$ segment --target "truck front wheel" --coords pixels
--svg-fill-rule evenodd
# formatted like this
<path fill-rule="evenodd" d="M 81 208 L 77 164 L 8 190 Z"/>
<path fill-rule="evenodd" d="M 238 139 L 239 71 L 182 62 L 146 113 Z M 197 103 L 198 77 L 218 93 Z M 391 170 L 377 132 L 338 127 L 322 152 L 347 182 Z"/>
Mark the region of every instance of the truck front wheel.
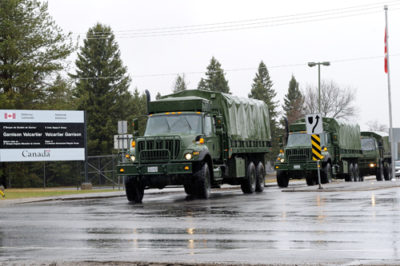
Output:
<path fill-rule="evenodd" d="M 356 163 L 355 162 L 353 169 L 354 173 L 354 177 L 353 181 L 356 182 L 362 181 L 361 180 L 359 170 L 358 164 Z"/>
<path fill-rule="evenodd" d="M 320 173 L 322 174 L 321 179 L 321 183 L 323 184 L 330 183 L 332 180 L 332 168 L 330 163 L 328 162 L 323 169 L 324 170 Z"/>
<path fill-rule="evenodd" d="M 256 187 L 256 170 L 253 162 L 250 162 L 247 168 L 247 170 L 246 177 L 242 180 L 241 184 L 241 188 L 243 193 L 250 194 L 254 192 Z"/>
<path fill-rule="evenodd" d="M 285 171 L 277 171 L 277 182 L 279 187 L 284 188 L 288 187 L 289 181 L 288 173 Z"/>
<path fill-rule="evenodd" d="M 207 199 L 209 198 L 211 191 L 210 171 L 207 163 L 204 163 L 200 169 L 194 174 L 195 178 L 195 184 L 196 196 L 200 198 Z"/>
<path fill-rule="evenodd" d="M 129 179 L 125 182 L 125 186 L 126 194 L 128 201 L 136 203 L 142 203 L 142 201 L 144 194 L 144 187 L 142 183 L 134 178 L 130 178 L 132 179 Z"/>
<path fill-rule="evenodd" d="M 389 163 L 385 163 L 384 172 L 384 180 L 388 181 L 389 180 L 391 179 L 391 165 Z"/>
<path fill-rule="evenodd" d="M 384 179 L 384 172 L 383 165 L 382 161 L 380 161 L 378 166 L 376 170 L 376 180 L 379 181 L 383 181 Z"/>
<path fill-rule="evenodd" d="M 264 166 L 262 162 L 259 162 L 256 169 L 256 173 L 257 179 L 255 191 L 258 192 L 263 192 L 265 183 L 265 170 Z"/>

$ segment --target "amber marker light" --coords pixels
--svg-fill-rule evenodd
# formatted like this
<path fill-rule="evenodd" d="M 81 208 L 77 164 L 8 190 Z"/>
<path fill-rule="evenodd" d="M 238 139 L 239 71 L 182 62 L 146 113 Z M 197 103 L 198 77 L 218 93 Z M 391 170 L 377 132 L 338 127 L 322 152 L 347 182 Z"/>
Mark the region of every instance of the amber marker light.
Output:
<path fill-rule="evenodd" d="M 131 155 L 127 154 L 124 156 L 129 159 L 131 157 L 129 156 Z"/>
<path fill-rule="evenodd" d="M 135 148 L 136 144 L 137 143 L 133 140 L 131 143 L 132 148 Z"/>
<path fill-rule="evenodd" d="M 189 170 L 189 166 L 184 166 L 184 170 L 187 170 L 185 171 Z"/>
<path fill-rule="evenodd" d="M 199 142 L 200 144 L 204 144 L 205 143 L 204 138 L 200 138 Z"/>
<path fill-rule="evenodd" d="M 125 170 L 122 168 L 121 167 L 119 171 L 122 173 L 124 173 Z"/>

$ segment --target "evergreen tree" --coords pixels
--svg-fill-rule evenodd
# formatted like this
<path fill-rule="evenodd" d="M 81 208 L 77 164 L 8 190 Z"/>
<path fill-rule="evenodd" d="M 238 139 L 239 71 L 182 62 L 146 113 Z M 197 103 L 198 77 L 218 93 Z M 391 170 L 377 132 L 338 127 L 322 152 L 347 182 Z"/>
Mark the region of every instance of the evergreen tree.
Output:
<path fill-rule="evenodd" d="M 279 146 L 276 140 L 280 133 L 280 129 L 278 127 L 277 118 L 278 114 L 277 109 L 278 104 L 275 100 L 276 94 L 275 90 L 272 88 L 273 84 L 271 79 L 267 68 L 265 64 L 261 61 L 259 65 L 258 70 L 254 79 L 253 78 L 253 82 L 250 94 L 247 96 L 250 98 L 256 99 L 264 101 L 267 105 L 269 110 L 270 122 L 271 126 L 272 148 L 272 153 L 266 157 L 270 160 L 275 160 L 277 155 L 279 152 Z"/>
<path fill-rule="evenodd" d="M 65 60 L 73 50 L 70 34 L 64 34 L 49 14 L 47 3 L 35 0 L 0 0 L 0 109 L 52 109 L 56 106 L 49 105 L 48 96 L 53 94 L 54 87 L 53 78 L 59 72 L 65 69 Z M 43 185 L 42 180 L 36 173 L 38 169 L 43 170 L 42 163 L 0 163 L 0 183 L 6 186 L 12 184 L 19 186 L 28 186 Z"/>
<path fill-rule="evenodd" d="M 200 81 L 198 84 L 198 85 L 197 89 L 200 90 L 208 90 L 206 83 L 206 82 L 202 77 Z"/>
<path fill-rule="evenodd" d="M 222 92 L 226 93 L 230 93 L 230 88 L 229 90 L 228 82 L 225 78 L 225 75 L 220 63 L 213 57 L 212 58 L 205 74 L 206 75 L 206 79 L 201 79 L 199 84 L 198 89 L 204 89 L 214 91 Z"/>
<path fill-rule="evenodd" d="M 182 76 L 180 75 L 178 75 L 175 81 L 175 83 L 173 89 L 173 93 L 179 92 L 180 91 L 187 90 L 187 85 L 185 79 L 185 74 L 182 74 Z"/>
<path fill-rule="evenodd" d="M 129 121 L 131 121 L 135 118 L 139 118 L 139 135 L 143 136 L 145 128 L 147 119 L 147 101 L 145 93 L 140 93 L 138 89 L 136 87 L 135 90 L 131 100 L 130 109 L 130 114 L 128 118 Z M 156 96 L 156 100 L 157 98 L 158 97 L 162 97 L 160 93 L 159 92 Z M 132 130 L 129 132 L 133 132 L 133 128 Z"/>
<path fill-rule="evenodd" d="M 115 40 L 115 37 L 110 27 L 101 24 L 97 24 L 89 30 L 83 45 L 80 49 L 76 63 L 77 70 L 75 75 L 70 75 L 77 80 L 76 83 L 75 94 L 78 99 L 78 109 L 87 111 L 88 119 L 87 124 L 88 140 L 89 155 L 110 154 L 113 146 L 113 135 L 117 133 L 117 120 L 126 120 L 129 113 L 129 107 L 131 96 L 128 91 L 130 82 L 130 78 L 127 74 L 127 69 L 122 62 L 118 45 Z"/>
<path fill-rule="evenodd" d="M 299 84 L 296 80 L 294 76 L 292 74 L 292 77 L 289 83 L 288 92 L 285 96 L 284 101 L 283 109 L 285 115 L 288 120 L 289 125 L 297 120 L 301 118 L 305 115 L 304 108 L 304 97 L 301 92 L 299 88 Z"/>
<path fill-rule="evenodd" d="M 51 110 L 65 110 L 76 109 L 76 100 L 73 96 L 73 91 L 71 81 L 64 79 L 58 74 L 52 86 L 48 88 L 46 95 L 46 104 L 45 108 Z"/>
<path fill-rule="evenodd" d="M 0 7 L 0 108 L 31 109 L 40 109 L 45 103 L 46 90 L 53 74 L 64 69 L 65 64 L 65 60 L 71 53 L 73 49 L 72 43 L 69 35 L 64 35 L 62 31 L 56 24 L 48 12 L 48 4 L 35 0 L 0 0 Z"/>

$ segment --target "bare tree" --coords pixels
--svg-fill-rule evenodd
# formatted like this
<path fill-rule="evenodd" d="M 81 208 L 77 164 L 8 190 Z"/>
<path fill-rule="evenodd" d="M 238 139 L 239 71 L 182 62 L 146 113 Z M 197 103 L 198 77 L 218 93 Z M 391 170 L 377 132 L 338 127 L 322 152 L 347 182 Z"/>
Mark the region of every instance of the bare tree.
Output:
<path fill-rule="evenodd" d="M 330 117 L 332 118 L 348 120 L 348 119 L 357 115 L 357 109 L 354 105 L 355 97 L 355 90 L 348 88 L 341 88 L 333 81 L 323 81 L 321 84 L 321 112 L 324 117 Z M 308 86 L 304 94 L 305 96 L 305 105 L 306 113 L 318 113 L 318 88 Z"/>
<path fill-rule="evenodd" d="M 384 124 L 381 124 L 376 120 L 372 121 L 367 122 L 368 130 L 371 131 L 375 131 L 384 132 L 388 133 L 389 131 L 388 126 Z"/>

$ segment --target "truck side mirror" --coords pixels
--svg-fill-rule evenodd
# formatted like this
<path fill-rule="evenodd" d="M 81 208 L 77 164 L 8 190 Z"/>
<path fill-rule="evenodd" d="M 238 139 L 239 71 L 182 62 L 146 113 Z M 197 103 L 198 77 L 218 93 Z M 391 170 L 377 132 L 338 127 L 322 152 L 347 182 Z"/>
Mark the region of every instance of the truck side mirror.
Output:
<path fill-rule="evenodd" d="M 134 120 L 133 118 L 133 122 L 132 124 L 134 132 L 133 131 L 134 135 L 134 136 L 138 136 L 139 132 L 139 121 L 136 117 Z"/>
<path fill-rule="evenodd" d="M 338 135 L 336 134 L 332 134 L 332 143 L 335 145 L 339 144 L 338 143 Z"/>
<path fill-rule="evenodd" d="M 215 117 L 216 133 L 216 134 L 221 135 L 223 132 L 223 125 L 222 116 L 218 115 L 216 116 Z"/>

